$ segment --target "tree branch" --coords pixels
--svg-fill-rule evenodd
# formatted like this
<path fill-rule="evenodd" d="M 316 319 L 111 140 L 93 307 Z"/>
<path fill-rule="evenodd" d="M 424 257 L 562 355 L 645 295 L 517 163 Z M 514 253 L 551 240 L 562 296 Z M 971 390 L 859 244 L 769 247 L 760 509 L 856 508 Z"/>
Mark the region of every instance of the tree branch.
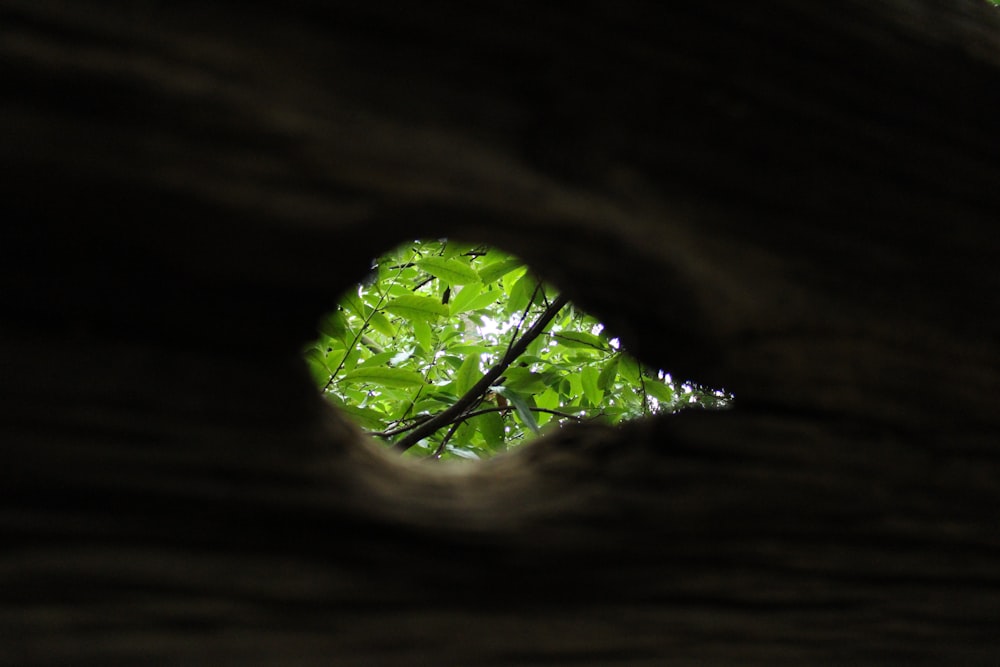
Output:
<path fill-rule="evenodd" d="M 367 435 L 375 437 L 389 437 L 401 434 L 411 430 L 423 423 L 431 419 L 431 415 L 422 415 L 424 414 L 414 417 L 412 423 L 398 428 L 381 431 L 371 431 L 367 432 Z"/>
<path fill-rule="evenodd" d="M 545 328 L 569 300 L 561 293 L 545 310 L 528 330 L 510 346 L 502 359 L 485 373 L 481 379 L 452 405 L 418 427 L 393 446 L 401 451 L 406 451 L 421 440 L 444 426 L 452 423 L 485 393 L 502 374 L 527 348 L 529 344 L 543 332 Z"/>

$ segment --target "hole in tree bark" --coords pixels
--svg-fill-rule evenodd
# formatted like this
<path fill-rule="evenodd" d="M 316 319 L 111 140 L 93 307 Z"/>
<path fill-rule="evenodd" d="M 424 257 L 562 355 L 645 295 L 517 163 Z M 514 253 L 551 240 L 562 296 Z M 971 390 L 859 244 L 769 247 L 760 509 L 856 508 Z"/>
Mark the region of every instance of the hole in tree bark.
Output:
<path fill-rule="evenodd" d="M 372 260 L 370 273 L 342 297 L 336 309 L 322 318 L 319 337 L 306 349 L 306 360 L 323 395 L 387 448 L 412 456 L 436 459 L 480 459 L 510 450 L 543 434 L 574 424 L 617 424 L 633 419 L 695 407 L 718 409 L 731 404 L 731 394 L 676 380 L 668 372 L 638 363 L 600 320 L 578 308 L 518 258 L 494 247 L 443 239 L 406 242 Z"/>

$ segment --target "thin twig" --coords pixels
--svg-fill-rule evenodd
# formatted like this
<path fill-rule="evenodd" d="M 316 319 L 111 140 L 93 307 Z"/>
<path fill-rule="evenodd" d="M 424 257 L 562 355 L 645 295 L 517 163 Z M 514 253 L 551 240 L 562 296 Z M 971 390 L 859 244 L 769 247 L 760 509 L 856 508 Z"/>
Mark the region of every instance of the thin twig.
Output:
<path fill-rule="evenodd" d="M 331 387 L 350 355 L 362 338 L 374 314 L 379 311 L 388 294 L 388 287 L 387 290 L 379 292 L 379 299 L 376 305 L 367 316 L 364 320 L 358 332 L 355 336 L 349 348 L 346 349 L 345 354 L 325 385 L 321 391 L 325 392 Z M 401 267 L 393 277 L 389 285 L 390 288 L 396 283 L 403 269 Z M 359 295 L 362 305 L 364 305 L 363 299 Z"/>
<path fill-rule="evenodd" d="M 432 418 L 432 415 L 427 415 L 421 414 L 412 418 L 412 422 L 406 426 L 380 432 L 370 431 L 366 434 L 375 437 L 390 437 L 404 433 L 413 429 Z M 397 423 L 402 420 L 398 420 L 394 423 Z"/>
<path fill-rule="evenodd" d="M 642 367 L 640 366 L 638 375 L 642 393 L 643 399 L 643 414 L 647 416 L 650 414 L 649 405 L 649 398 L 647 392 L 643 375 Z"/>
<path fill-rule="evenodd" d="M 509 354 L 510 350 L 516 339 L 522 325 L 524 323 L 531 308 L 534 304 L 535 298 L 542 286 L 541 282 L 537 282 L 528 303 L 514 328 L 506 350 L 505 351 L 505 356 Z"/>
<path fill-rule="evenodd" d="M 570 340 L 601 352 L 607 353 L 609 352 L 609 348 L 584 341 L 580 341 L 567 337 L 560 333 L 549 333 L 548 336 L 559 340 Z"/>
<path fill-rule="evenodd" d="M 453 424 L 431 456 L 432 459 L 440 459 L 441 456 L 448 442 L 462 424 L 464 420 L 460 420 L 453 423 Z"/>

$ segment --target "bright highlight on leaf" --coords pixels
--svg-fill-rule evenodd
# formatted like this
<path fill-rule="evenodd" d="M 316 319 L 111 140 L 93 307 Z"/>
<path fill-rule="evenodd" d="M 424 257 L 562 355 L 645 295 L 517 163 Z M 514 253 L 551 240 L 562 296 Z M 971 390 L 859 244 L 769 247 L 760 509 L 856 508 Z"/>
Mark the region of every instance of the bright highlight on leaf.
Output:
<path fill-rule="evenodd" d="M 732 398 L 721 391 L 710 391 L 688 383 L 678 385 L 664 372 L 644 367 L 626 353 L 597 320 L 569 304 L 551 286 L 543 284 L 520 260 L 496 249 L 441 240 L 409 242 L 373 261 L 371 278 L 343 297 L 338 309 L 320 321 L 318 340 L 305 352 L 305 359 L 325 396 L 376 437 L 399 450 L 435 458 L 482 458 L 515 446 L 540 433 L 573 422 L 599 422 L 611 424 L 654 413 L 673 412 L 687 406 L 724 407 Z"/>

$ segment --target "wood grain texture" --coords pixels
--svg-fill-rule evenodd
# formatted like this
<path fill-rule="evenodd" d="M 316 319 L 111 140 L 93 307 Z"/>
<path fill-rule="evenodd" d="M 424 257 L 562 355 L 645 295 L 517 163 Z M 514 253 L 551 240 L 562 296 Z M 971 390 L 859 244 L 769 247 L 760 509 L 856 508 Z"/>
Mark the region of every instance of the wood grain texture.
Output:
<path fill-rule="evenodd" d="M 995 664 L 1000 656 L 1000 454 L 1000 325 L 997 223 L 1000 205 L 1000 14 L 981 1 L 590 3 L 570 10 L 536 3 L 238 3 L 2 1 L 0 5 L 0 214 L 0 537 L 0 664 L 336 665 Z M 317 397 L 297 355 L 322 313 L 382 249 L 407 238 L 439 235 L 491 242 L 520 255 L 601 319 L 648 362 L 737 393 L 736 410 L 662 418 L 617 429 L 567 429 L 516 453 L 470 469 L 411 465 L 376 450 Z"/>

